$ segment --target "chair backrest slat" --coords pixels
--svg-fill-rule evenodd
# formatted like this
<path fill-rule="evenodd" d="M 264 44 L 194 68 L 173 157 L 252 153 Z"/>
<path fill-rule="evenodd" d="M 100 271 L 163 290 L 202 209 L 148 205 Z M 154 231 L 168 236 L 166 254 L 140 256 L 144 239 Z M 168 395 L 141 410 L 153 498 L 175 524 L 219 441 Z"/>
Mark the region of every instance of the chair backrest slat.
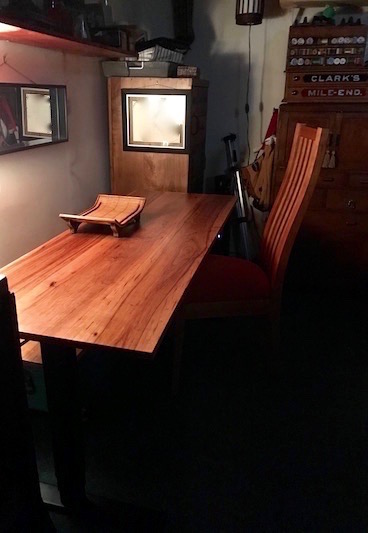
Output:
<path fill-rule="evenodd" d="M 320 128 L 311 128 L 301 124 L 297 124 L 290 156 L 284 178 L 276 198 L 266 225 L 262 241 L 260 253 L 260 263 L 267 273 L 269 277 L 273 291 L 281 290 L 290 253 L 318 179 L 326 147 L 328 135 L 328 130 Z"/>

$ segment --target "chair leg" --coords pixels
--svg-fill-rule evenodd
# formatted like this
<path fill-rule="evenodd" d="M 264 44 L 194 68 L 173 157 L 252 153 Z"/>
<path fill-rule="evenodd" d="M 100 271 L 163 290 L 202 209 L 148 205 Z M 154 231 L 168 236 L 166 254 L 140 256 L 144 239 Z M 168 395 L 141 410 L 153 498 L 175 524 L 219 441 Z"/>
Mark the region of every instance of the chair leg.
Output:
<path fill-rule="evenodd" d="M 180 315 L 176 317 L 174 325 L 174 336 L 173 359 L 172 382 L 171 386 L 172 394 L 174 397 L 179 393 L 180 377 L 181 364 L 183 349 L 184 339 L 185 319 Z"/>

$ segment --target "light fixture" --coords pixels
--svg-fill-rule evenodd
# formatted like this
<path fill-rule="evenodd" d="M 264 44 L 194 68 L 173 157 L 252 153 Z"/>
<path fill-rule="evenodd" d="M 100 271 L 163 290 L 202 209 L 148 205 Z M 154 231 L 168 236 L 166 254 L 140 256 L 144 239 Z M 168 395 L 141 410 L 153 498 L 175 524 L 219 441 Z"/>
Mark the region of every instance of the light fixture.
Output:
<path fill-rule="evenodd" d="M 8 24 L 0 22 L 0 33 L 6 33 L 10 32 L 19 31 L 21 28 Z"/>
<path fill-rule="evenodd" d="M 264 8 L 264 0 L 237 0 L 236 7 L 236 24 L 241 25 L 257 25 L 262 23 Z"/>

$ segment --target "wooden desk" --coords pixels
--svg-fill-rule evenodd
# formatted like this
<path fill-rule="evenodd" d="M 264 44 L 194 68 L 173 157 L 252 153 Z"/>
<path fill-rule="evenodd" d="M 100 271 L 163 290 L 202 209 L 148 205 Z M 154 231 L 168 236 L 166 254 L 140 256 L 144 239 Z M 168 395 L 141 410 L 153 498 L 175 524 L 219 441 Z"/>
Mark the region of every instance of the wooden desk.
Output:
<path fill-rule="evenodd" d="M 85 498 L 85 472 L 79 408 L 77 400 L 78 382 L 76 359 L 76 347 L 98 346 L 136 352 L 139 356 L 153 358 L 160 341 L 189 283 L 230 214 L 235 202 L 234 196 L 200 195 L 166 192 L 149 193 L 139 226 L 127 228 L 124 236 L 119 239 L 99 228 L 82 227 L 77 234 L 65 232 L 0 270 L 8 279 L 9 285 L 16 297 L 20 335 L 25 338 L 40 341 L 44 368 L 49 411 L 52 422 L 55 468 L 61 499 L 65 505 L 74 505 Z"/>

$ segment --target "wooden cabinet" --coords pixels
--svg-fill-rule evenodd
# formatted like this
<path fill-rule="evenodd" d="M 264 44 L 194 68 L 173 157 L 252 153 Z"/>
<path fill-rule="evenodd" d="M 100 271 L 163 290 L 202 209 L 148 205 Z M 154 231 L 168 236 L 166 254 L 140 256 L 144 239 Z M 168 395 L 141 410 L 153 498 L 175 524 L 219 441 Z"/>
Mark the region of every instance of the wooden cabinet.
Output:
<path fill-rule="evenodd" d="M 323 282 L 342 282 L 353 279 L 365 279 L 368 267 L 368 104 L 297 104 L 285 103 L 280 106 L 273 186 L 274 196 L 280 185 L 287 164 L 296 123 L 301 122 L 313 126 L 321 126 L 330 129 L 329 147 L 330 155 L 335 152 L 334 168 L 323 168 L 315 191 L 298 239 L 297 249 L 309 263 L 303 263 L 304 273 L 307 265 L 314 270 L 314 275 L 322 274 Z"/>
<path fill-rule="evenodd" d="M 205 165 L 205 154 L 207 103 L 208 82 L 201 80 L 189 78 L 146 78 L 142 77 L 128 78 L 121 78 L 116 77 L 108 79 L 110 154 L 110 166 L 112 194 L 127 194 L 136 189 L 143 189 L 191 192 L 201 192 L 203 188 L 203 180 Z M 127 148 L 124 142 L 124 127 L 125 129 L 123 94 L 128 90 L 136 91 L 140 93 L 147 91 L 178 94 L 183 91 L 187 96 L 186 149 L 166 151 L 150 149 L 136 151 Z"/>

